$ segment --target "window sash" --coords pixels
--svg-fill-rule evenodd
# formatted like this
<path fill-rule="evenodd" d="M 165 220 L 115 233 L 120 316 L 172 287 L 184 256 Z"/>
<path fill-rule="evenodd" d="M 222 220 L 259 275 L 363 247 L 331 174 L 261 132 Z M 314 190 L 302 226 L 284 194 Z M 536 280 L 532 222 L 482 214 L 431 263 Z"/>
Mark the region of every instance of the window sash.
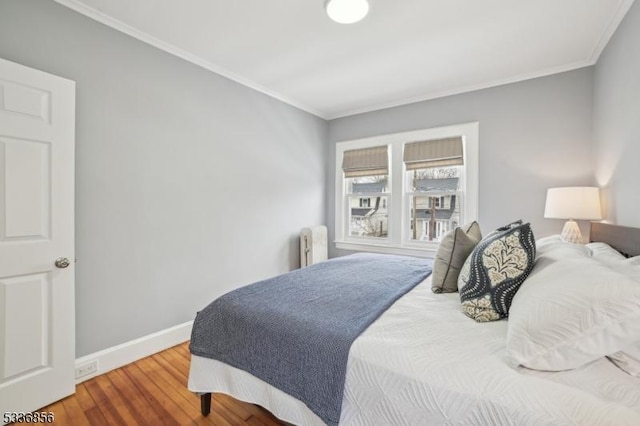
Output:
<path fill-rule="evenodd" d="M 344 220 L 344 236 L 346 240 L 356 240 L 387 244 L 389 243 L 389 238 L 388 234 L 390 221 L 393 216 L 391 212 L 392 201 L 391 200 L 391 193 L 360 193 L 356 194 L 344 194 L 343 214 Z M 387 217 L 386 236 L 351 235 L 352 200 L 366 198 L 371 199 L 369 207 L 357 207 L 355 208 L 373 209 L 375 206 L 375 202 L 374 198 L 381 198 L 380 204 L 380 208 L 384 209 Z"/>
<path fill-rule="evenodd" d="M 415 204 L 415 197 L 436 199 L 440 206 L 435 208 L 436 212 L 443 209 L 442 204 L 444 197 L 456 196 L 456 209 L 458 213 L 460 221 L 469 221 L 464 216 L 464 207 L 466 190 L 460 190 L 452 192 L 436 192 L 432 193 L 418 192 L 404 192 L 405 218 L 405 223 L 403 226 L 403 245 L 415 247 L 423 247 L 435 242 L 440 242 L 437 240 L 427 240 L 413 239 L 413 232 L 411 228 L 411 223 L 415 221 L 412 215 L 412 211 L 416 208 Z M 426 209 L 431 209 L 430 204 Z M 419 221 L 424 219 L 415 219 Z"/>

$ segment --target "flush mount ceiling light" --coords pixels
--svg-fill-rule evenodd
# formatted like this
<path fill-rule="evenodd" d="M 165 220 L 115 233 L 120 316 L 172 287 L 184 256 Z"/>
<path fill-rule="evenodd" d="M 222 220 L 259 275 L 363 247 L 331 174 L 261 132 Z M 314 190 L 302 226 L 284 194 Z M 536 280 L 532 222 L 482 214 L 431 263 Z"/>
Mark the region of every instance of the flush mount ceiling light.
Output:
<path fill-rule="evenodd" d="M 357 22 L 363 19 L 367 14 L 369 10 L 369 5 L 367 0 L 327 0 L 325 6 L 327 15 L 334 21 L 343 24 L 349 24 Z"/>

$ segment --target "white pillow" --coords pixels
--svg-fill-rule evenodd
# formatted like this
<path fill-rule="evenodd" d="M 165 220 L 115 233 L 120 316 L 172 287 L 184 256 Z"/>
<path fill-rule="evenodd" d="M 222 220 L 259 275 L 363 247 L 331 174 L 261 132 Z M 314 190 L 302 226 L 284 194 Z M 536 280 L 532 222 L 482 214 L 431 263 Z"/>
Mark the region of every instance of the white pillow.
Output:
<path fill-rule="evenodd" d="M 571 251 L 559 246 L 545 250 L 539 255 L 533 270 L 514 298 L 509 314 L 506 358 L 511 365 L 522 365 L 531 369 L 558 371 L 576 368 L 602 357 L 619 351 L 633 343 L 640 341 L 640 284 L 630 277 L 607 264 L 578 251 Z"/>
<path fill-rule="evenodd" d="M 631 257 L 624 260 L 623 263 L 630 266 L 640 266 L 640 256 L 634 256 L 636 257 Z"/>
<path fill-rule="evenodd" d="M 637 280 L 640 286 L 640 269 L 636 267 L 640 264 L 640 256 L 629 258 L 625 258 L 623 255 L 606 243 L 597 242 L 585 245 L 591 249 L 593 257 L 605 262 L 611 263 L 619 271 Z M 622 350 L 607 356 L 613 363 L 626 372 L 633 376 L 640 377 L 640 341 Z"/>
<path fill-rule="evenodd" d="M 633 345 L 627 347 L 622 351 L 620 351 L 608 356 L 608 358 L 623 370 L 632 375 L 640 378 L 640 340 Z"/>
<path fill-rule="evenodd" d="M 536 246 L 537 248 L 549 244 L 560 243 L 564 242 L 566 244 L 562 238 L 559 234 L 555 234 L 553 235 L 537 239 L 536 242 Z"/>
<path fill-rule="evenodd" d="M 561 239 L 561 236 L 554 236 L 542 238 L 536 241 L 537 258 L 546 257 L 556 259 L 572 258 L 577 257 L 591 257 L 592 253 L 591 249 L 585 245 L 579 244 L 568 243 Z"/>
<path fill-rule="evenodd" d="M 609 245 L 605 243 L 598 242 L 585 245 L 591 250 L 593 258 L 597 259 L 602 262 L 609 264 L 613 268 L 636 280 L 640 286 L 640 256 L 638 256 L 627 258 Z"/>
<path fill-rule="evenodd" d="M 623 261 L 627 258 L 608 244 L 600 242 L 596 242 L 594 243 L 590 243 L 585 245 L 592 251 L 592 256 L 604 261 L 610 261 L 614 262 L 619 261 Z"/>

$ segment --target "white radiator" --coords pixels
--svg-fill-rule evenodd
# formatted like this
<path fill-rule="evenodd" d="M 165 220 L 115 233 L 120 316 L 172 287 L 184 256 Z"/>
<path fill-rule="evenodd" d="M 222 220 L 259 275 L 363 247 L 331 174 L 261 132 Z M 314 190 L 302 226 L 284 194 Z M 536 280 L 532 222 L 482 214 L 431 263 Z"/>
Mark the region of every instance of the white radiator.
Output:
<path fill-rule="evenodd" d="M 327 228 L 323 225 L 304 228 L 300 231 L 300 243 L 301 267 L 303 268 L 328 259 L 327 236 Z"/>

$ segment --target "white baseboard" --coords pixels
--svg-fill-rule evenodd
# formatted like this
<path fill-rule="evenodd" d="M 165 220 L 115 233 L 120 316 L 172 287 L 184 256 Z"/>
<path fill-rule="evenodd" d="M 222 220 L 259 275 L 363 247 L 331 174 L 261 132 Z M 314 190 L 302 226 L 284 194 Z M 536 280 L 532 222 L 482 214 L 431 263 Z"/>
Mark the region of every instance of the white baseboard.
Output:
<path fill-rule="evenodd" d="M 81 367 L 97 362 L 97 368 L 92 373 L 76 379 L 77 384 L 92 378 L 159 352 L 189 340 L 193 323 L 193 320 L 185 323 L 139 338 L 130 341 L 101 351 L 78 358 L 75 362 L 76 371 Z"/>

